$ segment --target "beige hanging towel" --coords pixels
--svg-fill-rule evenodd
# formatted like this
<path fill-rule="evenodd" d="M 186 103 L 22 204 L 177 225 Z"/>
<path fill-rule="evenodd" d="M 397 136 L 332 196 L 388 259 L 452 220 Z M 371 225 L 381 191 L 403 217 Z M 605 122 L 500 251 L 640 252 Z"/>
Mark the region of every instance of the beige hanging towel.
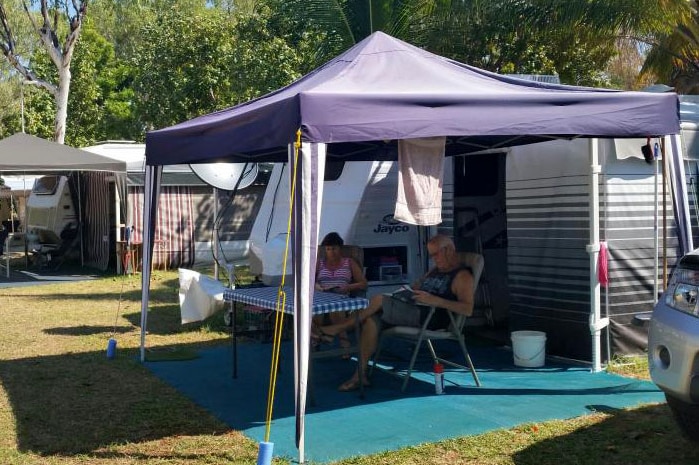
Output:
<path fill-rule="evenodd" d="M 441 223 L 442 182 L 446 137 L 445 136 L 399 140 L 398 145 L 398 159 L 399 171 L 397 199 L 394 217 L 401 222 L 418 225 L 435 225 Z"/>

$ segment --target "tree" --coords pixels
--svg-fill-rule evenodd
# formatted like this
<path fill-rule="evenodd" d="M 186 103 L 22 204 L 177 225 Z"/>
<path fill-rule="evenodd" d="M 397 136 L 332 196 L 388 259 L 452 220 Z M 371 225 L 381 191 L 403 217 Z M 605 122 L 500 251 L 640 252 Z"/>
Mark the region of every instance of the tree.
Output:
<path fill-rule="evenodd" d="M 445 0 L 276 0 L 276 8 L 286 17 L 297 23 L 301 29 L 310 28 L 325 35 L 316 52 L 316 63 L 321 64 L 338 53 L 345 50 L 376 31 L 382 31 L 395 37 L 414 43 L 420 43 L 422 31 L 414 26 L 420 24 L 433 13 L 438 4 L 444 3 Z"/>
<path fill-rule="evenodd" d="M 656 82 L 656 76 L 652 73 L 641 73 L 646 57 L 636 41 L 623 39 L 619 39 L 616 46 L 617 52 L 613 58 L 609 61 L 607 68 L 613 87 L 632 90 L 638 90 L 649 86 Z"/>
<path fill-rule="evenodd" d="M 204 0 L 92 0 L 90 10 L 90 16 L 96 31 L 106 38 L 114 47 L 116 56 L 120 59 L 126 59 L 132 56 L 139 45 L 144 38 L 141 31 L 144 26 L 156 22 L 160 12 L 174 9 L 193 16 L 206 10 L 208 2 Z"/>
<path fill-rule="evenodd" d="M 137 123 L 133 105 L 134 96 L 131 84 L 133 77 L 133 70 L 116 57 L 113 46 L 93 28 L 88 19 L 85 24 L 71 64 L 71 89 L 68 103 L 70 110 L 67 117 L 65 142 L 75 146 L 90 145 L 100 140 L 115 139 L 141 139 L 143 135 L 142 129 Z M 28 87 L 25 90 L 25 109 L 24 116 L 27 130 L 31 133 L 43 137 L 50 138 L 53 132 L 53 118 L 56 112 L 56 104 L 49 94 L 41 90 Z M 47 55 L 38 49 L 31 58 L 33 70 L 38 74 L 55 77 L 57 73 Z"/>
<path fill-rule="evenodd" d="M 558 74 L 564 83 L 596 86 L 610 84 L 609 76 L 604 72 L 610 59 L 617 53 L 615 46 L 619 38 L 662 30 L 686 10 L 687 0 L 641 0 L 633 1 L 603 0 L 591 2 L 587 0 L 388 0 L 284 0 L 290 12 L 304 15 L 346 48 L 378 29 L 439 54 L 489 70 L 503 73 Z"/>
<path fill-rule="evenodd" d="M 674 27 L 666 34 L 653 34 L 637 39 L 649 45 L 649 51 L 642 70 L 643 75 L 653 74 L 658 76 L 667 84 L 675 88 L 678 93 L 689 94 L 699 94 L 699 1 L 694 0 L 688 2 L 689 10 L 680 20 L 674 23 Z"/>
<path fill-rule="evenodd" d="M 73 77 L 69 101 L 70 108 L 66 138 L 75 146 L 82 146 L 92 144 L 100 140 L 115 139 L 141 139 L 143 132 L 137 121 L 133 106 L 134 93 L 131 87 L 135 71 L 126 63 L 116 57 L 114 47 L 92 27 L 89 20 L 85 25 L 72 65 Z"/>
<path fill-rule="evenodd" d="M 142 37 L 133 57 L 133 66 L 137 73 L 134 83 L 137 109 L 145 129 L 160 128 L 243 102 L 288 84 L 301 75 L 311 61 L 316 42 L 304 32 L 286 35 L 283 20 L 273 9 L 259 4 L 254 13 L 229 16 L 227 12 L 216 9 L 203 10 L 192 14 L 173 7 L 160 11 L 156 20 L 144 26 L 140 33 Z"/>
<path fill-rule="evenodd" d="M 0 79 L 0 139 L 7 137 L 21 130 L 22 123 L 21 118 L 21 105 L 22 99 L 21 97 L 22 91 L 20 82 L 7 71 Z"/>
<path fill-rule="evenodd" d="M 29 59 L 34 50 L 29 50 L 27 54 L 17 47 L 18 39 L 15 35 L 15 26 L 21 21 L 16 17 L 22 13 L 17 9 L 7 9 L 5 3 L 0 3 L 0 47 L 9 64 L 24 78 L 25 82 L 42 88 L 52 96 L 56 107 L 54 122 L 53 140 L 62 144 L 65 138 L 71 77 L 70 66 L 86 13 L 88 0 L 73 0 L 69 3 L 56 0 L 50 5 L 48 0 L 40 0 L 38 13 L 32 9 L 26 0 L 22 0 L 21 4 L 25 15 L 44 52 L 48 55 L 57 72 L 57 79 L 53 79 L 51 75 L 41 75 L 34 70 Z M 59 35 L 63 35 L 63 43 L 59 40 Z"/>

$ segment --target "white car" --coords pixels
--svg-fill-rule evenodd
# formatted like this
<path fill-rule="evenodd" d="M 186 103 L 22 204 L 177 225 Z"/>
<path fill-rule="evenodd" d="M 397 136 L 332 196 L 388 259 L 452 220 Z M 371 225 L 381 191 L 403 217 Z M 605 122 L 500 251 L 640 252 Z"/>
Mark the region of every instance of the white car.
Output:
<path fill-rule="evenodd" d="M 699 248 L 683 257 L 679 262 L 673 274 L 668 287 L 654 308 L 650 322 L 648 348 L 649 371 L 653 382 L 664 391 L 669 406 L 678 424 L 689 439 L 699 442 L 699 272 Z"/>

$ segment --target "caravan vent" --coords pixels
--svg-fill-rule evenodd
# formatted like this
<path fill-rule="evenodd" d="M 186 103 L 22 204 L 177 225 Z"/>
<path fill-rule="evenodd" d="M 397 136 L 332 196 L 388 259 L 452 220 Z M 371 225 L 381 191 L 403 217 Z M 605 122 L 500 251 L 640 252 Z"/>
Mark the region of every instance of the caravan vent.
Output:
<path fill-rule="evenodd" d="M 546 83 L 553 84 L 560 84 L 560 79 L 558 75 L 545 75 L 523 74 L 503 74 L 506 76 L 530 81 Z"/>

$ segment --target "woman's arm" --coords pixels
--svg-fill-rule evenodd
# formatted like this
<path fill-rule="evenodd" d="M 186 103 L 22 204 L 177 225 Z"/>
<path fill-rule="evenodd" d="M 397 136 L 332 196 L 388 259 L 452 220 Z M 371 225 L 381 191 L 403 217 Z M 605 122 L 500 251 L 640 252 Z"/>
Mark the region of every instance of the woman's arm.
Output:
<path fill-rule="evenodd" d="M 316 264 L 315 277 L 315 289 L 321 291 L 324 289 L 319 281 L 319 275 L 321 268 L 321 260 L 318 260 Z"/>
<path fill-rule="evenodd" d="M 352 271 L 352 283 L 348 286 L 348 290 L 363 290 L 367 288 L 368 283 L 363 271 L 356 260 L 350 257 L 350 263 Z"/>

